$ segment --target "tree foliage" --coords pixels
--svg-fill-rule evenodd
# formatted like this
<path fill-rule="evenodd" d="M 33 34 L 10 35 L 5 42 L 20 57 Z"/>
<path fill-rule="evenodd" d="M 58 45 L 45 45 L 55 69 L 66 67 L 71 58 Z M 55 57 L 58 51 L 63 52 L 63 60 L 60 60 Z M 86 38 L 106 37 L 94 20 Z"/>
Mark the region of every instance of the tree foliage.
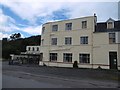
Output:
<path fill-rule="evenodd" d="M 12 34 L 10 37 L 11 40 L 15 40 L 21 38 L 21 34 L 19 33 L 14 33 L 16 34 Z"/>
<path fill-rule="evenodd" d="M 16 39 L 9 41 L 2 41 L 2 58 L 7 59 L 11 58 L 10 57 L 10 54 L 20 54 L 20 52 L 25 52 L 26 50 L 26 46 L 31 46 L 31 45 L 35 46 L 40 45 L 41 41 L 41 36 L 39 35 L 37 36 L 32 36 L 28 38 L 22 38 Z"/>

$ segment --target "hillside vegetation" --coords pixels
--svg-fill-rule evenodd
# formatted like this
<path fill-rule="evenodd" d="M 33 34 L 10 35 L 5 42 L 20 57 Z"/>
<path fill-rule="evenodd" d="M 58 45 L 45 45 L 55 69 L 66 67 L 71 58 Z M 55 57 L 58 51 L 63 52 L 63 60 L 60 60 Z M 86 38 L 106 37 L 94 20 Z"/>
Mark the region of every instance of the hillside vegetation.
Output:
<path fill-rule="evenodd" d="M 26 46 L 31 46 L 32 45 L 33 46 L 40 45 L 41 41 L 41 36 L 39 35 L 35 36 L 33 36 L 26 38 L 21 38 L 14 40 L 7 41 L 3 40 L 2 43 L 2 58 L 5 59 L 9 59 L 10 58 L 10 54 L 20 54 L 20 52 L 25 52 L 26 50 Z"/>

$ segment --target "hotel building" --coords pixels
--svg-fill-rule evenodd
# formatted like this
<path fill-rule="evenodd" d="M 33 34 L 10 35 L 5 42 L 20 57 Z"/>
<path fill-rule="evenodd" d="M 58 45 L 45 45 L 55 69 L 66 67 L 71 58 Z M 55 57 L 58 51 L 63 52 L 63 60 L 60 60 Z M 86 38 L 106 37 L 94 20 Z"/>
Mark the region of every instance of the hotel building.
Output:
<path fill-rule="evenodd" d="M 40 51 L 42 59 L 39 61 L 39 65 L 43 65 L 61 67 L 73 67 L 74 60 L 78 62 L 78 67 L 81 68 L 96 68 L 100 67 L 106 69 L 120 69 L 120 21 L 116 21 L 110 18 L 105 22 L 103 22 L 97 23 L 97 16 L 93 15 L 95 16 L 91 16 L 73 19 L 60 21 L 52 22 L 50 22 L 43 24 L 42 29 L 41 42 Z"/>

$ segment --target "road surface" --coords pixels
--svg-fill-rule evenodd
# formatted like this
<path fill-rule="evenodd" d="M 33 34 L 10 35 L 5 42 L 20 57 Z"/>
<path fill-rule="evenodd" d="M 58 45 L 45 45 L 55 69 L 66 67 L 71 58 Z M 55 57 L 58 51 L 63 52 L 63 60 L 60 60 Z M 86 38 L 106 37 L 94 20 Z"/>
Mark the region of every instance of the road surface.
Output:
<path fill-rule="evenodd" d="M 97 70 L 81 69 L 70 69 L 62 68 L 48 67 L 30 66 L 30 65 L 28 66 L 24 65 L 20 66 L 16 65 L 8 65 L 7 63 L 3 63 L 3 68 L 2 85 L 3 87 L 1 88 L 119 88 L 119 83 L 117 79 L 118 79 L 119 72 L 115 71 L 101 71 Z"/>

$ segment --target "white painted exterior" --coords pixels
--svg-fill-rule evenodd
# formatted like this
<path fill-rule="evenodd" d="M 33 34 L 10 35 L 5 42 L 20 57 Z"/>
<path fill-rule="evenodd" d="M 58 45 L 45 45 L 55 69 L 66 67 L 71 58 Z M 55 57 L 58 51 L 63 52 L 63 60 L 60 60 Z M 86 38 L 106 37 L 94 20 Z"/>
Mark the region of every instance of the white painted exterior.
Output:
<path fill-rule="evenodd" d="M 21 54 L 20 55 L 16 55 L 12 54 L 9 56 L 11 56 L 11 60 L 16 60 L 18 58 L 28 58 L 28 55 L 26 54 L 30 54 L 33 55 L 31 54 L 36 55 L 40 55 L 40 46 L 26 46 L 26 52 L 21 52 Z M 36 49 L 39 48 L 38 50 Z M 29 49 L 30 47 L 30 51 Z M 34 51 L 33 49 L 34 47 Z"/>
<path fill-rule="evenodd" d="M 44 24 L 43 27 L 45 27 L 44 33 L 41 36 L 41 42 L 40 53 L 43 53 L 43 57 L 42 61 L 40 61 L 39 65 L 43 65 L 43 63 L 47 65 L 48 66 L 66 67 L 73 67 L 73 62 L 77 60 L 79 64 L 78 66 L 82 68 L 97 68 L 100 66 L 105 69 L 109 69 L 109 51 L 116 51 L 118 55 L 117 54 L 118 66 L 120 66 L 120 45 L 118 44 L 119 42 L 120 44 L 120 32 L 116 32 L 116 40 L 118 43 L 114 44 L 109 44 L 109 40 L 108 33 L 94 33 L 95 30 L 96 18 L 95 16 L 88 16 L 90 17 L 86 17 L 74 19 L 61 21 L 53 22 L 49 22 Z M 90 54 L 90 63 L 85 64 L 81 63 L 79 63 L 79 54 L 81 53 Z M 72 53 L 72 62 L 63 62 L 63 53 Z M 81 45 L 80 42 L 80 37 L 83 36 L 88 36 L 88 44 L 86 45 Z M 51 62 L 49 59 L 49 53 L 57 53 L 57 61 L 55 62 Z M 72 37 L 72 45 L 65 45 L 65 37 Z M 65 31 L 65 23 L 72 23 L 72 30 L 68 31 Z M 57 38 L 57 45 L 51 45 L 51 38 Z M 83 29 L 82 28 L 82 21 L 87 21 L 87 28 Z M 52 25 L 56 25 L 57 24 L 58 26 L 58 31 L 52 31 Z M 119 68 L 120 70 L 120 67 L 118 67 Z"/>
<path fill-rule="evenodd" d="M 40 46 L 26 46 L 26 53 L 29 54 L 40 54 Z M 30 47 L 30 51 L 29 49 Z M 33 49 L 34 47 L 34 51 Z"/>

